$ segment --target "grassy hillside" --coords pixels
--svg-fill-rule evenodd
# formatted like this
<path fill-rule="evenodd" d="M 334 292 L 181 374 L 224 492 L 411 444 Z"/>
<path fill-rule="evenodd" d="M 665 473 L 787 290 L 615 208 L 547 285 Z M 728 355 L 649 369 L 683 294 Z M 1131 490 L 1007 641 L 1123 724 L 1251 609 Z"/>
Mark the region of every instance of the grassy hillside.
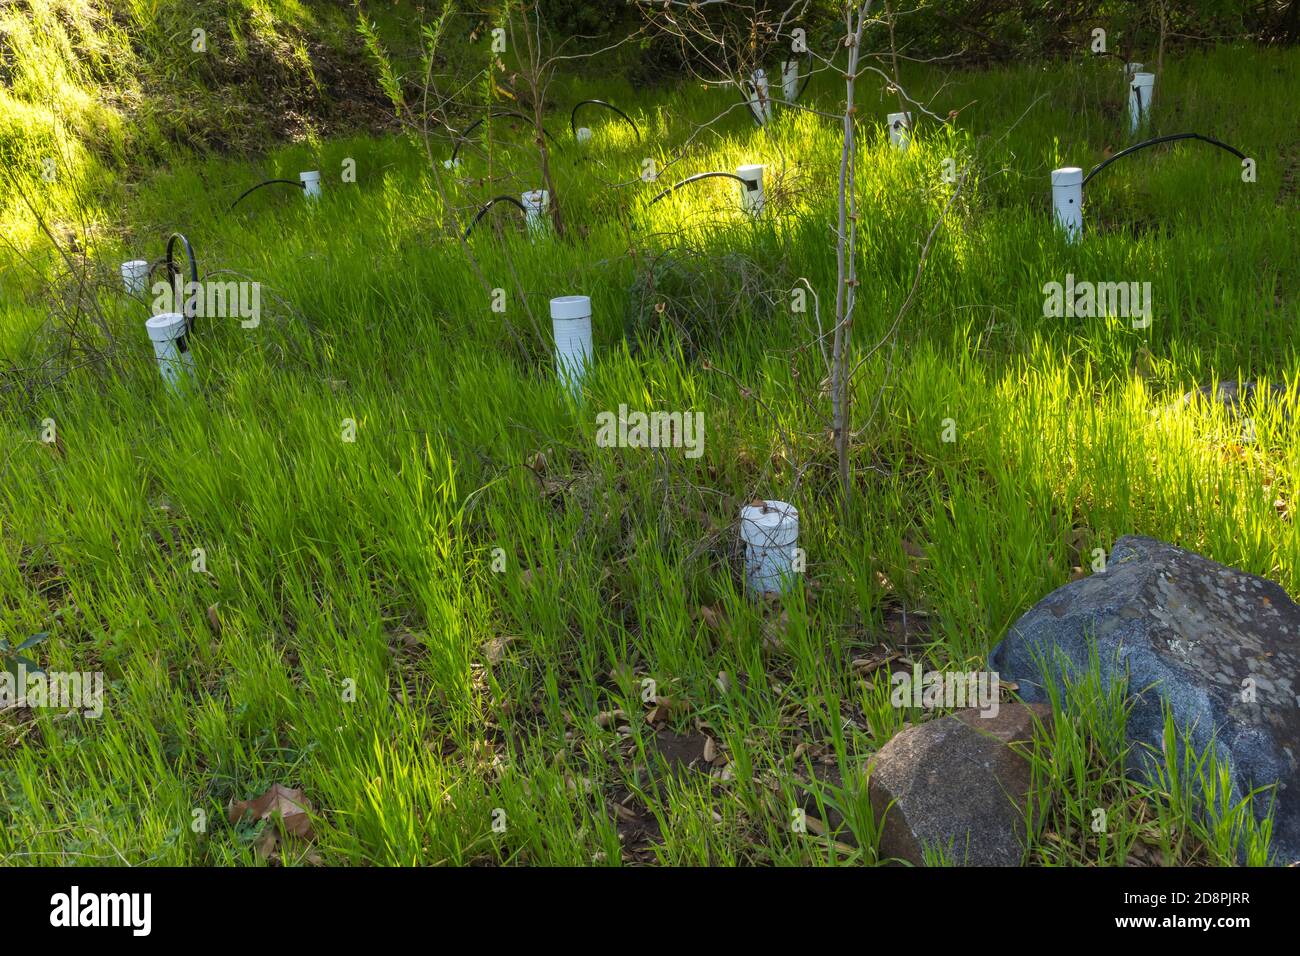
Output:
<path fill-rule="evenodd" d="M 1250 440 L 1219 414 L 1158 414 L 1185 390 L 1220 377 L 1297 383 L 1296 142 L 1282 116 L 1300 94 L 1298 54 L 1228 49 L 1165 64 L 1154 131 L 1212 133 L 1258 159 L 1258 183 L 1243 183 L 1236 159 L 1193 143 L 1158 148 L 1117 164 L 1089 186 L 1086 240 L 1069 246 L 1050 223 L 1048 172 L 1069 162 L 1087 168 L 1124 143 L 1121 74 L 1110 64 L 1057 64 L 972 73 L 909 70 L 907 81 L 941 115 L 965 106 L 956 130 L 924 127 L 906 155 L 890 148 L 883 121 L 892 97 L 872 87 L 863 105 L 860 342 L 853 508 L 839 510 L 814 314 L 791 312 L 791 289 L 805 279 L 827 305 L 835 284 L 831 223 L 839 134 L 830 119 L 785 110 L 767 133 L 736 113 L 689 149 L 666 177 L 766 162 L 771 209 L 757 222 L 737 211 L 734 181 L 709 181 L 647 208 L 658 185 L 635 181 L 646 155 L 665 163 L 726 95 L 694 87 L 653 92 L 590 76 L 555 90 L 555 173 L 570 235 L 530 238 L 504 205 L 472 236 L 477 275 L 455 239 L 481 201 L 538 186 L 523 131 L 498 121 L 492 161 L 472 147 L 456 175 L 441 168 L 447 150 L 397 136 L 308 137 L 258 158 L 180 160 L 140 181 L 91 250 L 117 364 L 33 376 L 57 351 L 44 331 L 49 289 L 18 270 L 1 318 L 3 479 L 0 485 L 0 626 L 5 634 L 50 633 L 36 651 L 47 668 L 104 672 L 107 710 L 98 721 L 43 711 L 0 713 L 0 861 L 256 864 L 266 830 L 226 822 L 225 807 L 278 783 L 302 788 L 316 808 L 314 844 L 276 850 L 284 863 L 875 863 L 875 822 L 862 789 L 862 765 L 904 724 L 930 715 L 890 706 L 887 658 L 974 669 L 1017 616 L 1128 532 L 1162 537 L 1300 589 L 1300 541 L 1288 507 L 1300 476 L 1293 422 L 1259 415 Z M 1033 861 L 1121 863 L 1146 853 L 1177 863 L 1262 861 L 1265 841 L 1242 816 L 1209 826 L 1176 795 L 1149 792 L 1118 775 L 1113 706 L 1099 698 L 1041 745 L 1043 818 L 1035 823 Z M 262 282 L 261 324 L 205 320 L 192 338 L 199 387 L 184 398 L 166 392 L 141 329 L 147 306 L 122 294 L 113 272 L 123 258 L 155 258 L 178 227 L 195 243 L 202 272 Z M 757 495 L 798 505 L 807 585 L 778 605 L 745 599 L 734 560 L 738 509 Z M 594 416 L 620 407 L 704 412 L 704 454 L 599 447 Z M 1043 318 L 1044 282 L 1082 279 L 1152 282 L 1154 321 Z M 597 361 L 576 404 L 555 381 L 546 300 L 573 292 L 592 296 Z M 947 157 L 969 160 L 978 177 L 943 229 L 896 341 L 885 337 L 913 281 L 918 251 L 952 188 L 939 176 Z M 646 139 L 598 116 L 586 151 L 567 137 L 567 106 L 588 95 L 612 99 L 637 119 Z M 314 168 L 327 173 L 321 203 L 268 188 L 227 209 L 248 185 Z M 129 142 L 126 104 L 86 102 L 81 116 L 100 142 Z M 838 833 L 792 832 L 790 812 L 811 792 L 845 816 Z M 1111 831 L 1099 840 L 1089 828 L 1093 806 L 1108 807 Z M 280 41 L 292 47 L 298 5 L 284 3 Z M 839 91 L 815 84 L 808 95 L 833 110 Z M 91 63 L 66 88 L 106 81 Z"/>
<path fill-rule="evenodd" d="M 0 7 L 0 157 L 6 172 L 34 185 L 33 196 L 49 208 L 67 210 L 77 189 L 100 198 L 122 177 L 128 181 L 162 163 L 198 152 L 251 153 L 283 141 L 310 141 L 346 129 L 379 129 L 388 124 L 390 112 L 368 68 L 351 4 L 297 0 L 195 0 L 183 4 L 161 0 L 15 0 Z M 387 41 L 402 51 L 418 33 L 423 3 L 381 5 L 370 15 Z M 9 189 L 0 208 L 0 221 L 17 230 L 26 221 Z M 56 163 L 55 182 L 42 180 L 43 163 Z"/>

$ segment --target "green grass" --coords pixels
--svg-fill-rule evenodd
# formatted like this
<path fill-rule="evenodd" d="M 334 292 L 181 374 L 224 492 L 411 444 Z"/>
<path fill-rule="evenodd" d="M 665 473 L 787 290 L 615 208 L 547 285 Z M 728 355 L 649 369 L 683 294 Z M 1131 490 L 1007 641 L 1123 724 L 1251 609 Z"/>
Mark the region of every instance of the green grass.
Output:
<path fill-rule="evenodd" d="M 806 277 L 831 323 L 836 124 L 786 111 L 768 134 L 736 112 L 663 176 L 769 162 L 770 215 L 754 224 L 735 210 L 735 182 L 705 183 L 646 210 L 657 184 L 599 188 L 635 178 L 645 155 L 663 161 L 727 99 L 715 90 L 635 91 L 615 82 L 571 81 L 555 92 L 550 129 L 567 142 L 567 104 L 594 94 L 635 115 L 647 142 L 597 118 L 593 148 L 554 157 L 569 237 L 528 240 L 503 205 L 471 240 L 486 288 L 452 237 L 479 201 L 535 186 L 522 133 L 499 121 L 492 167 L 472 152 L 443 209 L 421 144 L 400 138 L 350 138 L 278 148 L 255 165 L 222 158 L 177 162 L 119 194 L 90 243 L 121 365 L 110 375 L 83 368 L 54 383 L 29 371 L 53 349 L 42 329 L 49 293 L 16 261 L 6 263 L 0 355 L 25 373 L 6 375 L 0 496 L 0 629 L 51 633 L 34 652 L 47 669 L 104 671 L 107 712 L 97 722 L 46 711 L 0 714 L 0 861 L 255 864 L 256 828 L 226 823 L 224 808 L 279 783 L 302 788 L 316 810 L 314 851 L 325 864 L 535 863 L 822 864 L 879 862 L 860 768 L 906 722 L 930 717 L 890 707 L 885 668 L 866 678 L 851 663 L 893 647 L 934 667 L 975 668 L 1016 617 L 1126 532 L 1156 535 L 1300 590 L 1300 538 L 1276 506 L 1296 485 L 1293 425 L 1259 414 L 1251 444 L 1221 415 L 1151 413 L 1215 376 L 1296 384 L 1295 152 L 1281 117 L 1297 96 L 1297 54 L 1226 49 L 1166 65 L 1155 130 L 1216 134 L 1259 160 L 1259 182 L 1242 184 L 1235 159 L 1192 143 L 1153 150 L 1115 165 L 1089 187 L 1085 241 L 1068 246 L 1050 225 L 1048 172 L 1124 145 L 1121 78 L 1108 64 L 907 77 L 941 115 L 972 102 L 952 134 L 926 129 L 906 156 L 890 150 L 882 122 L 893 101 L 876 87 L 865 91 L 858 349 L 882 338 L 911 284 L 920 245 L 948 195 L 940 160 L 969 158 L 977 178 L 950 214 L 897 339 L 866 362 L 855 382 L 855 494 L 847 515 L 839 505 L 813 315 L 790 312 L 790 288 Z M 1093 699 L 1042 739 L 1035 761 L 1047 816 L 1030 827 L 1036 863 L 1122 863 L 1140 836 L 1186 863 L 1263 859 L 1257 836 L 1229 807 L 1206 824 L 1179 779 L 1145 792 L 1116 778 L 1115 701 Z M 113 273 L 122 258 L 155 258 L 177 227 L 194 241 L 204 273 L 230 269 L 263 282 L 262 324 L 205 320 L 193 340 L 201 388 L 182 401 L 164 391 L 141 326 L 144 307 L 119 295 Z M 774 608 L 744 598 L 735 566 L 738 509 L 757 494 L 799 506 L 807 586 Z M 624 339 L 628 295 L 658 256 L 731 264 L 675 288 L 665 312 L 704 328 L 699 355 L 673 336 Z M 619 407 L 705 412 L 704 456 L 596 447 L 594 414 Z M 1154 323 L 1042 318 L 1042 285 L 1066 276 L 1153 283 Z M 597 358 L 580 405 L 570 403 L 552 372 L 547 298 L 572 292 L 592 295 Z M 647 718 L 652 690 L 666 729 L 697 748 L 709 737 L 723 758 L 699 773 L 668 760 Z M 270 188 L 225 211 L 247 185 L 312 167 L 327 174 L 320 206 Z M 841 833 L 796 832 L 790 820 L 806 786 L 847 819 Z M 1098 800 L 1120 821 L 1104 847 L 1086 824 Z M 59 449 L 40 442 L 43 420 L 56 422 Z M 357 160 L 357 184 L 337 181 L 347 157 Z M 506 289 L 506 312 L 492 312 L 490 288 Z M 838 92 L 823 84 L 812 95 L 832 109 Z M 807 782 L 834 767 L 844 784 Z"/>
<path fill-rule="evenodd" d="M 105 209 L 125 200 L 124 181 L 166 162 L 182 161 L 196 150 L 246 155 L 282 138 L 311 143 L 339 129 L 384 127 L 387 118 L 348 5 L 297 0 L 15 0 L 0 11 L 0 161 L 7 176 L 29 186 L 42 207 L 56 216 L 75 205 L 79 185 L 92 195 L 95 232 L 117 218 Z M 385 3 L 369 14 L 385 41 L 403 55 L 411 48 L 425 4 L 416 0 L 398 7 Z M 13 188 L 0 193 L 0 227 L 29 242 L 30 221 Z"/>

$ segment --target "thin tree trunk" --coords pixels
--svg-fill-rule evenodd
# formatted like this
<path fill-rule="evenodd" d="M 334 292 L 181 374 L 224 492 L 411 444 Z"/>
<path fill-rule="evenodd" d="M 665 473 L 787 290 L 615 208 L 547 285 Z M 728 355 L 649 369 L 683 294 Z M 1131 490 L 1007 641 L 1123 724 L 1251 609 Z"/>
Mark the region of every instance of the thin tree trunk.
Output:
<path fill-rule="evenodd" d="M 848 361 L 851 343 L 852 317 L 856 299 L 857 276 L 856 269 L 856 144 L 855 89 L 864 25 L 871 2 L 859 4 L 850 3 L 846 12 L 846 43 L 849 47 L 848 64 L 845 75 L 846 97 L 843 125 L 843 142 L 838 184 L 836 323 L 833 342 L 831 383 L 832 401 L 832 419 L 843 510 L 847 514 L 851 503 L 852 481 L 850 464 L 851 402 L 849 386 Z"/>

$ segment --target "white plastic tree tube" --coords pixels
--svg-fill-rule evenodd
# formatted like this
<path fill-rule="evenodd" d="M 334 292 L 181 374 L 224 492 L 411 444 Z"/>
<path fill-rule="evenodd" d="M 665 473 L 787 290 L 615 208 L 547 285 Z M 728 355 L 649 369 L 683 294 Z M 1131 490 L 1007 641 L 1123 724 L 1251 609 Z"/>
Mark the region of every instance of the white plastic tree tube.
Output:
<path fill-rule="evenodd" d="M 795 554 L 797 547 L 799 520 L 798 511 L 791 505 L 783 501 L 767 500 L 760 505 L 756 503 L 742 506 L 740 532 L 744 547 L 746 583 L 751 593 L 761 596 L 764 592 L 781 592 L 787 588 L 795 576 Z"/>
<path fill-rule="evenodd" d="M 1054 170 L 1051 174 L 1054 218 L 1057 224 L 1065 230 L 1070 241 L 1076 241 L 1081 234 L 1083 224 L 1082 205 L 1083 183 L 1084 173 L 1080 167 L 1065 167 Z"/>
<path fill-rule="evenodd" d="M 1136 62 L 1132 62 L 1125 65 L 1125 71 L 1126 75 L 1130 76 L 1143 71 L 1145 64 Z"/>
<path fill-rule="evenodd" d="M 183 313 L 170 312 L 152 316 L 146 322 L 146 331 L 153 344 L 156 360 L 162 377 L 173 391 L 180 390 L 186 378 L 192 380 L 194 375 L 194 360 L 186 340 L 186 319 Z"/>
<path fill-rule="evenodd" d="M 543 231 L 546 225 L 546 214 L 549 208 L 549 194 L 547 190 L 538 189 L 525 192 L 521 195 L 522 204 L 525 208 L 526 222 L 529 232 L 534 234 Z"/>
<path fill-rule="evenodd" d="M 762 126 L 772 120 L 773 110 L 769 86 L 765 70 L 756 68 L 751 75 L 752 91 L 750 95 L 750 103 L 751 109 Z"/>
<path fill-rule="evenodd" d="M 1149 119 L 1151 103 L 1155 80 L 1155 74 L 1144 72 L 1135 72 L 1131 77 L 1129 84 L 1129 98 L 1128 107 L 1131 133 L 1137 133 L 1143 124 Z"/>
<path fill-rule="evenodd" d="M 129 260 L 121 264 L 121 274 L 127 294 L 142 295 L 146 292 L 149 273 L 149 263 L 144 260 Z"/>
<path fill-rule="evenodd" d="M 889 134 L 892 145 L 901 151 L 906 151 L 910 142 L 911 116 L 910 112 L 896 112 L 888 115 Z"/>
<path fill-rule="evenodd" d="M 589 295 L 569 295 L 550 299 L 557 372 L 559 377 L 571 394 L 577 396 L 580 392 L 585 370 L 592 357 L 591 302 Z"/>
<path fill-rule="evenodd" d="M 789 59 L 782 62 L 782 83 L 784 98 L 787 103 L 793 103 L 797 99 L 799 83 L 799 61 L 795 59 Z"/>
<path fill-rule="evenodd" d="M 751 216 L 757 216 L 762 213 L 765 202 L 763 183 L 763 174 L 764 166 L 758 164 L 742 165 L 736 169 L 736 175 L 742 180 L 740 184 L 741 194 L 741 207 Z"/>
<path fill-rule="evenodd" d="M 591 140 L 592 136 L 592 130 L 587 127 L 578 127 L 576 131 L 576 141 L 580 144 L 585 144 Z"/>
<path fill-rule="evenodd" d="M 321 175 L 319 171 L 305 171 L 300 173 L 300 181 L 303 186 L 305 198 L 312 200 L 319 199 L 322 194 L 321 185 Z"/>

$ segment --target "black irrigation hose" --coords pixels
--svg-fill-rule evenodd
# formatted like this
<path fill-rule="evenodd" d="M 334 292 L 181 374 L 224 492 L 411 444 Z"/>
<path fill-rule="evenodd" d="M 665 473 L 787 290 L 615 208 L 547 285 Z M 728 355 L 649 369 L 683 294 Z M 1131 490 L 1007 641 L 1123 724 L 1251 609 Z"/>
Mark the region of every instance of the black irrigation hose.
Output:
<path fill-rule="evenodd" d="M 504 201 L 514 204 L 527 217 L 528 211 L 521 201 L 510 195 L 502 195 L 489 200 L 478 212 L 470 224 L 465 231 L 464 238 L 468 239 L 473 229 L 492 207 L 496 203 Z"/>
<path fill-rule="evenodd" d="M 236 206 L 245 198 L 253 192 L 265 186 L 275 184 L 286 184 L 295 186 L 301 189 L 305 188 L 305 184 L 299 181 L 283 179 L 270 179 L 256 185 L 247 190 L 238 197 L 231 205 L 228 211 L 233 211 Z"/>
<path fill-rule="evenodd" d="M 172 233 L 168 240 L 164 258 L 152 264 L 149 271 L 150 282 L 154 272 L 161 266 L 165 268 L 168 283 L 174 288 L 174 278 L 181 273 L 174 260 L 175 246 L 178 240 L 184 247 L 189 266 L 190 281 L 197 285 L 198 281 L 197 263 L 193 248 L 187 237 L 180 233 Z M 181 306 L 186 318 L 186 333 L 192 330 L 194 316 L 189 301 Z"/>
<path fill-rule="evenodd" d="M 1093 168 L 1083 180 L 1082 186 L 1086 186 L 1089 181 L 1102 170 L 1116 161 L 1143 149 L 1166 142 L 1189 139 L 1199 140 L 1227 151 L 1243 160 L 1248 159 L 1241 151 L 1216 139 L 1193 132 L 1187 132 L 1160 136 L 1135 144 L 1116 153 Z"/>
<path fill-rule="evenodd" d="M 454 165 L 461 147 L 467 140 L 468 134 L 481 125 L 489 118 L 512 117 L 517 118 L 529 123 L 533 122 L 530 118 L 516 111 L 500 110 L 491 112 L 488 116 L 478 119 L 459 134 L 458 140 L 451 156 L 450 163 Z M 553 142 L 558 148 L 562 148 L 559 143 L 543 126 L 542 133 Z"/>
<path fill-rule="evenodd" d="M 748 189 L 752 189 L 757 181 L 747 180 L 740 176 L 732 173 L 721 171 L 713 171 L 696 174 L 674 184 L 650 200 L 647 206 L 653 205 L 660 200 L 671 194 L 680 188 L 694 182 L 709 178 L 722 177 L 734 179 L 741 183 Z"/>
<path fill-rule="evenodd" d="M 577 103 L 571 112 L 571 132 L 576 136 L 576 115 L 579 108 L 585 105 L 596 105 L 604 107 L 616 113 L 626 121 L 635 130 L 640 143 L 642 136 L 638 126 L 629 116 L 620 109 L 605 101 L 597 99 L 588 99 Z"/>

